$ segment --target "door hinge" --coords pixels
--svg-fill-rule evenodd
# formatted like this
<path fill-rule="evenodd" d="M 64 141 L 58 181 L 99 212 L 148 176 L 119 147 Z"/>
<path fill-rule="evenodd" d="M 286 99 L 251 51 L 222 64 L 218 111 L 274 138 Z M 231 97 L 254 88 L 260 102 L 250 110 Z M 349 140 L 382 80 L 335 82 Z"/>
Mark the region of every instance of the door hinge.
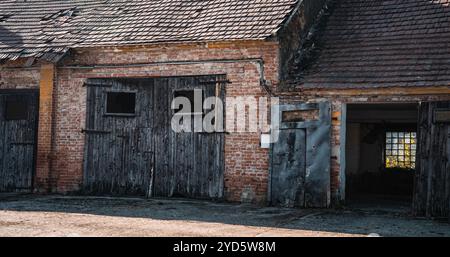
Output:
<path fill-rule="evenodd" d="M 32 142 L 13 142 L 9 144 L 13 145 L 33 145 L 36 143 Z"/>
<path fill-rule="evenodd" d="M 85 84 L 84 82 L 83 87 L 102 87 L 111 88 L 112 86 L 113 85 L 102 84 L 86 83 Z"/>
<path fill-rule="evenodd" d="M 97 130 L 91 129 L 83 129 L 82 128 L 81 133 L 90 134 L 109 134 L 112 132 L 108 131 Z"/>
<path fill-rule="evenodd" d="M 211 80 L 209 81 L 199 81 L 199 84 L 215 84 L 222 83 L 227 84 L 231 84 L 233 83 L 229 80 Z"/>

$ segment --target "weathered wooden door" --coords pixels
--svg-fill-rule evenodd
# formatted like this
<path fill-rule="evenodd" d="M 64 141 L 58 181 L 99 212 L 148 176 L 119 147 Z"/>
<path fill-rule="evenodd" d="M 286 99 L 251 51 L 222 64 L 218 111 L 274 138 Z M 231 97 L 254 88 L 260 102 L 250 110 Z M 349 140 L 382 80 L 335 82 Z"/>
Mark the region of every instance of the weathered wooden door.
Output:
<path fill-rule="evenodd" d="M 419 108 L 417 160 L 415 181 L 413 205 L 414 212 L 418 216 L 441 217 L 449 217 L 450 207 L 450 101 L 444 102 L 435 102 L 421 103 Z"/>
<path fill-rule="evenodd" d="M 224 80 L 223 76 L 204 76 L 200 77 L 177 77 L 156 79 L 154 86 L 157 105 L 156 111 L 159 115 L 155 118 L 154 123 L 155 155 L 154 180 L 152 192 L 153 196 L 172 197 L 182 197 L 218 199 L 223 198 L 224 154 L 224 133 L 212 133 L 194 132 L 194 119 L 199 117 L 201 121 L 204 114 L 193 111 L 191 118 L 192 132 L 175 133 L 171 127 L 171 120 L 175 113 L 170 107 L 173 99 L 178 96 L 192 97 L 194 91 L 200 91 L 203 99 L 216 96 L 223 101 L 225 93 L 225 88 L 222 82 Z"/>
<path fill-rule="evenodd" d="M 153 120 L 153 80 L 148 81 L 129 79 L 103 80 L 98 79 L 87 81 L 87 103 L 86 136 L 85 159 L 84 189 L 87 193 L 96 194 L 146 195 L 151 183 L 150 172 L 153 166 L 152 124 Z"/>
<path fill-rule="evenodd" d="M 194 90 L 201 90 L 205 98 L 217 95 L 223 98 L 224 88 L 209 81 L 217 81 L 216 76 L 206 77 L 180 77 L 137 79 L 92 79 L 87 82 L 88 94 L 86 133 L 84 189 L 87 193 L 105 194 L 138 195 L 169 197 L 178 196 L 198 198 L 221 198 L 223 194 L 223 134 L 212 134 L 188 132 L 184 133 L 176 133 L 172 130 L 171 123 L 174 112 L 171 107 L 172 101 L 177 94 L 188 95 Z"/>
<path fill-rule="evenodd" d="M 18 90 L 16 91 L 0 92 L 0 192 L 30 191 L 32 188 L 32 181 L 35 164 L 35 154 L 37 130 L 38 108 L 38 93 L 35 91 L 24 91 Z"/>
<path fill-rule="evenodd" d="M 279 112 L 273 114 L 273 120 L 278 120 L 281 122 L 279 128 L 278 141 L 273 144 L 271 154 L 271 198 L 272 204 L 287 207 L 328 207 L 330 203 L 330 158 L 331 152 L 330 145 L 331 111 L 329 103 L 325 102 L 321 103 L 292 105 L 281 105 Z"/>

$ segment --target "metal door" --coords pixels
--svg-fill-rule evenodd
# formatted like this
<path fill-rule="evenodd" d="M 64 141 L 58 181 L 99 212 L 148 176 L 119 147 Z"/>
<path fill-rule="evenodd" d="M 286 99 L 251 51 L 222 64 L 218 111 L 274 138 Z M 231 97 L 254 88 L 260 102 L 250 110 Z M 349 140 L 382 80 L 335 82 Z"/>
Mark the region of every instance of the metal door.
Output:
<path fill-rule="evenodd" d="M 271 200 L 274 205 L 280 205 L 286 207 L 328 207 L 330 203 L 330 161 L 331 150 L 330 146 L 331 112 L 329 103 L 323 101 L 323 103 L 288 105 L 281 105 L 279 112 L 273 114 L 273 120 L 280 120 L 278 141 L 273 144 L 271 152 Z"/>

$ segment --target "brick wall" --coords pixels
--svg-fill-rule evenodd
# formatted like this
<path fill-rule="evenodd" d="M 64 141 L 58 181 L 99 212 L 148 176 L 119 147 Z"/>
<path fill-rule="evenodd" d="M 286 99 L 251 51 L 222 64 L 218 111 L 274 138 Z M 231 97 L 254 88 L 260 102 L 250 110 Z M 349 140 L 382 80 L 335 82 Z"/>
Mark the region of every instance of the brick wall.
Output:
<path fill-rule="evenodd" d="M 36 181 L 38 189 L 44 190 L 51 189 L 58 192 L 68 192 L 78 190 L 82 182 L 83 172 L 82 168 L 84 147 L 84 134 L 80 133 L 85 126 L 86 104 L 86 88 L 82 86 L 87 78 L 174 76 L 224 74 L 232 83 L 227 86 L 227 96 L 267 96 L 260 84 L 260 65 L 249 58 L 262 58 L 264 62 L 265 77 L 276 87 L 278 82 L 279 58 L 278 52 L 279 46 L 274 42 L 252 42 L 182 44 L 158 45 L 144 47 L 104 48 L 91 48 L 74 51 L 57 67 L 52 78 L 51 72 L 45 76 L 40 76 L 50 71 L 39 64 L 29 68 L 13 68 L 24 66 L 24 60 L 10 62 L 0 68 L 0 89 L 25 88 L 37 88 L 47 83 L 50 78 L 54 79 L 54 88 L 41 93 L 52 93 L 51 109 L 41 110 L 40 135 L 45 141 L 38 149 L 38 162 L 43 163 L 42 170 L 38 168 Z M 407 89 L 397 88 L 365 90 L 317 90 L 283 94 L 284 102 L 314 102 L 326 100 L 331 101 L 333 111 L 331 173 L 331 190 L 333 202 L 337 203 L 344 198 L 343 176 L 340 163 L 341 129 L 341 112 L 343 104 L 350 103 L 385 102 L 411 102 L 441 100 L 450 100 L 450 91 L 448 87 L 440 88 L 425 88 Z M 225 191 L 227 200 L 257 203 L 264 203 L 267 198 L 269 167 L 269 157 L 268 150 L 259 147 L 259 133 L 231 133 L 225 137 Z M 188 63 L 172 63 L 152 65 L 153 62 L 193 61 L 194 60 L 210 60 L 210 62 Z M 113 64 L 118 67 L 89 67 L 87 66 Z M 148 65 L 125 67 L 120 65 L 148 63 Z M 220 62 L 224 59 L 243 59 L 235 62 Z M 49 140 L 51 132 L 54 139 Z M 76 64 L 84 66 L 75 68 Z M 45 116 L 51 120 L 42 119 Z"/>
<path fill-rule="evenodd" d="M 25 64 L 26 60 L 19 59 L 21 60 L 13 61 L 9 62 L 0 66 L 0 89 L 39 89 L 40 73 L 40 69 L 38 65 L 26 68 L 22 68 Z"/>
<path fill-rule="evenodd" d="M 65 192 L 77 190 L 82 182 L 83 172 L 82 168 L 84 145 L 84 135 L 80 132 L 85 126 L 86 104 L 86 88 L 81 86 L 87 78 L 136 77 L 171 76 L 226 74 L 232 84 L 228 84 L 226 89 L 227 97 L 240 96 L 266 96 L 260 84 L 260 65 L 247 58 L 263 58 L 266 79 L 275 83 L 278 78 L 278 45 L 274 42 L 234 42 L 236 43 L 185 44 L 159 45 L 144 47 L 110 48 L 92 48 L 75 51 L 60 64 L 57 69 L 55 92 L 55 109 L 54 147 L 52 173 L 55 177 L 57 192 Z M 267 193 L 269 157 L 267 149 L 261 149 L 259 145 L 260 133 L 232 133 L 225 136 L 225 189 L 226 199 L 232 201 L 243 201 L 257 203 L 265 203 Z M 223 59 L 243 59 L 235 62 L 205 62 L 201 63 L 144 65 L 137 67 L 125 67 L 121 65 L 143 63 L 204 60 L 221 60 Z M 94 67 L 74 68 L 73 65 L 101 65 L 104 64 L 115 64 L 119 67 Z"/>

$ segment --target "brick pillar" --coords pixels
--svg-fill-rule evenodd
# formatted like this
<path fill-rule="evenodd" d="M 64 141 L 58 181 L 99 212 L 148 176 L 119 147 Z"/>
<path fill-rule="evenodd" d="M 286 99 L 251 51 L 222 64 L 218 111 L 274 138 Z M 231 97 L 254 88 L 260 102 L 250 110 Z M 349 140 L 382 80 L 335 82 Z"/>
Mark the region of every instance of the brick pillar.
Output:
<path fill-rule="evenodd" d="M 53 93 L 55 70 L 54 64 L 45 64 L 41 66 L 40 74 L 39 95 L 39 117 L 38 134 L 37 157 L 35 180 L 35 191 L 40 192 L 47 192 L 51 191 L 50 176 L 51 159 L 52 131 L 53 96 Z"/>
<path fill-rule="evenodd" d="M 342 110 L 342 104 L 339 102 L 332 102 L 332 129 L 331 133 L 332 137 L 331 144 L 332 149 L 331 160 L 331 171 L 330 169 L 331 177 L 331 202 L 334 206 L 340 203 L 339 197 L 340 199 L 341 179 L 341 140 Z"/>

